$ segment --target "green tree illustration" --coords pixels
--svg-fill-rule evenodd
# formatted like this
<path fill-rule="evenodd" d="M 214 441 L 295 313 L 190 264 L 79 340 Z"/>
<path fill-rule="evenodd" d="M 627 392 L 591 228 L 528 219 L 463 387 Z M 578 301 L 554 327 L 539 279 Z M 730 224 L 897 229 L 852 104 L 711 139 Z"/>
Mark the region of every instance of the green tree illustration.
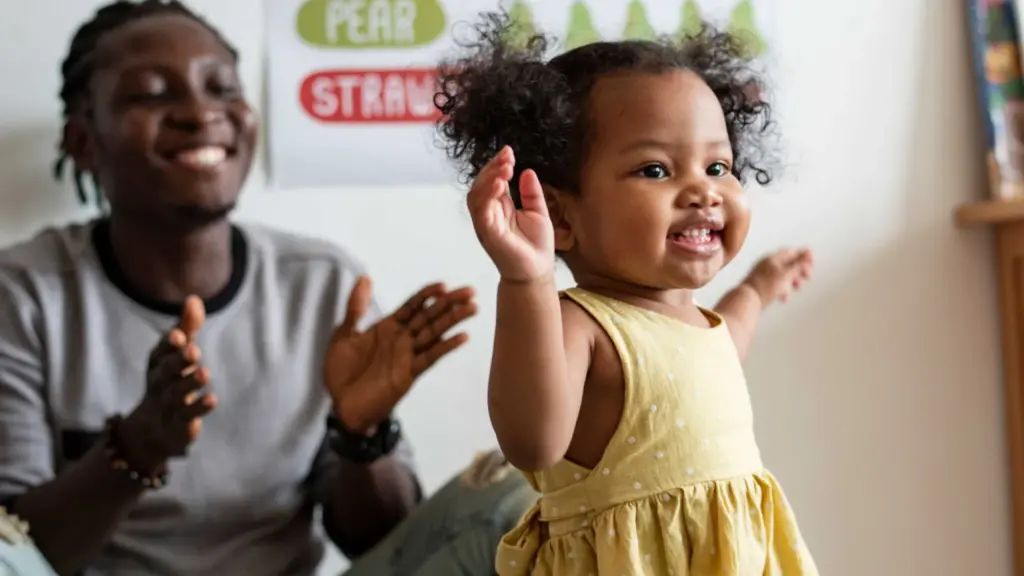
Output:
<path fill-rule="evenodd" d="M 626 21 L 625 27 L 622 36 L 624 40 L 653 40 L 657 38 L 657 33 L 651 25 L 647 13 L 645 6 L 641 0 L 632 0 L 628 5 Z"/>
<path fill-rule="evenodd" d="M 757 28 L 753 5 L 751 0 L 743 0 L 733 9 L 727 31 L 741 38 L 745 41 L 749 56 L 755 57 L 764 54 L 768 46 Z"/>
<path fill-rule="evenodd" d="M 684 38 L 693 36 L 700 32 L 703 23 L 703 19 L 699 6 L 695 0 L 685 0 L 681 12 L 681 18 L 677 34 L 678 38 Z"/>
<path fill-rule="evenodd" d="M 509 18 L 511 25 L 508 32 L 509 36 L 509 41 L 512 45 L 520 47 L 526 47 L 532 37 L 536 36 L 536 29 L 531 8 L 525 0 L 516 0 L 509 10 Z"/>
<path fill-rule="evenodd" d="M 565 49 L 570 50 L 585 45 L 601 41 L 601 37 L 594 26 L 591 14 L 587 5 L 581 0 L 577 0 L 572 4 L 570 13 L 569 26 L 565 38 Z"/>

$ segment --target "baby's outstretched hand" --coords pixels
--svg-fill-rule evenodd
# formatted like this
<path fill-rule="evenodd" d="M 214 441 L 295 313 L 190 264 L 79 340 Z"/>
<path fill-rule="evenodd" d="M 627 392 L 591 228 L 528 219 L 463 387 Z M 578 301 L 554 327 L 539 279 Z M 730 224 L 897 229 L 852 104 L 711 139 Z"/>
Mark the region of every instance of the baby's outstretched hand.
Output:
<path fill-rule="evenodd" d="M 541 186 L 536 174 L 531 170 L 523 171 L 518 186 L 522 208 L 517 210 L 510 194 L 509 182 L 512 178 L 515 160 L 512 150 L 506 146 L 482 169 L 474 181 L 467 199 L 477 237 L 505 280 L 528 281 L 552 275 L 554 270 L 554 232 Z"/>
<path fill-rule="evenodd" d="M 756 290 L 764 307 L 777 300 L 784 302 L 788 300 L 791 292 L 797 290 L 810 279 L 813 271 L 813 255 L 809 249 L 785 249 L 770 255 L 761 260 L 742 283 Z"/>

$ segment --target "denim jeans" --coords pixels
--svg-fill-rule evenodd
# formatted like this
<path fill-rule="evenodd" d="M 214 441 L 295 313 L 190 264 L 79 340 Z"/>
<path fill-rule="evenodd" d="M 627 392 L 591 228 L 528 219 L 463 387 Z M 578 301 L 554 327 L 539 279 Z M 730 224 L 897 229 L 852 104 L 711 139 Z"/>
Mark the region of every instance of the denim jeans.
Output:
<path fill-rule="evenodd" d="M 55 576 L 55 573 L 28 537 L 26 527 L 22 526 L 16 518 L 7 515 L 7 513 L 0 507 L 0 576 Z"/>
<path fill-rule="evenodd" d="M 495 574 L 495 555 L 500 538 L 511 529 L 539 497 L 519 472 L 504 465 L 496 466 L 493 461 L 501 455 L 495 452 L 480 457 L 464 474 L 453 479 L 419 507 L 381 543 L 366 555 L 356 560 L 344 576 L 490 576 Z"/>
<path fill-rule="evenodd" d="M 509 531 L 539 497 L 520 473 L 505 465 L 500 453 L 493 452 L 482 456 L 461 475 L 456 477 L 420 506 L 382 542 L 370 552 L 356 561 L 344 576 L 489 576 L 494 574 L 495 555 L 500 538 Z M 19 532 L 19 527 L 11 519 L 0 512 L 0 576 L 47 576 L 55 574 L 32 543 Z"/>

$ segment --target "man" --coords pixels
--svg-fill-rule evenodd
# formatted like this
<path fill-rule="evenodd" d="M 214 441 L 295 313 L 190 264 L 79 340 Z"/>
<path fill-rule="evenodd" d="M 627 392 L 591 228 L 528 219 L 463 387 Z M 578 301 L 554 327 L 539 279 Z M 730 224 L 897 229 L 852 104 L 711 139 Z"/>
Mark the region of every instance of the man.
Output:
<path fill-rule="evenodd" d="M 237 80 L 237 55 L 217 32 L 179 3 L 150 0 L 139 4 L 121 1 L 105 6 L 77 32 L 62 68 L 65 124 L 61 159 L 72 162 L 80 192 L 85 174 L 98 184 L 110 213 L 98 221 L 45 232 L 0 254 L 0 502 L 27 522 L 37 546 L 59 574 L 281 575 L 313 573 L 323 556 L 323 542 L 313 525 L 314 512 L 321 509 L 323 530 L 354 563 L 352 574 L 490 574 L 497 540 L 534 496 L 514 475 L 473 488 L 459 479 L 422 507 L 410 452 L 391 410 L 422 372 L 466 341 L 449 331 L 476 312 L 471 290 L 429 285 L 389 316 L 376 312 L 362 267 L 344 252 L 329 245 L 259 227 L 231 225 L 228 218 L 251 166 L 258 124 Z M 484 459 L 470 476 L 501 477 L 500 460 Z"/>

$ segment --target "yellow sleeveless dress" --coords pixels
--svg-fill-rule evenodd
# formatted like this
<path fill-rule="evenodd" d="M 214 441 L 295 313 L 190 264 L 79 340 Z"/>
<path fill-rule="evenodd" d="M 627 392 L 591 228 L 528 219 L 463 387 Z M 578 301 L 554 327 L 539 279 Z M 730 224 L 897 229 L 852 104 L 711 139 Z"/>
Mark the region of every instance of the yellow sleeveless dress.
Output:
<path fill-rule="evenodd" d="M 500 576 L 552 575 L 649 576 L 801 576 L 818 574 L 782 491 L 773 476 L 764 469 L 754 436 L 752 411 L 743 371 L 732 338 L 721 316 L 704 310 L 713 328 L 693 327 L 670 317 L 576 288 L 564 294 L 584 308 L 609 335 L 621 359 L 625 382 L 625 404 L 621 421 L 599 464 L 592 471 L 564 459 L 549 470 L 525 475 L 542 496 L 518 525 L 502 539 L 495 567 Z"/>

